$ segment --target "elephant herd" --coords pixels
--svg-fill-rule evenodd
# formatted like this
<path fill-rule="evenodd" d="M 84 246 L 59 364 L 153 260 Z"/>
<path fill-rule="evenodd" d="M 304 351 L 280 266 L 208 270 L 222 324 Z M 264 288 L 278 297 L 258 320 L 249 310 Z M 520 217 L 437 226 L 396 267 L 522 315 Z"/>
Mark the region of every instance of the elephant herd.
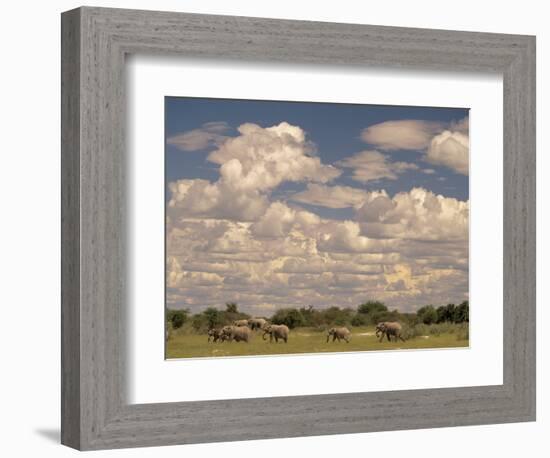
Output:
<path fill-rule="evenodd" d="M 244 342 L 248 343 L 252 335 L 252 331 L 256 330 L 263 331 L 262 337 L 264 341 L 268 335 L 270 342 L 282 340 L 287 344 L 289 335 L 289 328 L 285 325 L 269 324 L 264 318 L 253 318 L 246 320 L 237 320 L 231 325 L 225 326 L 222 328 L 213 328 L 208 331 L 208 342 L 222 342 L 229 341 Z"/>
<path fill-rule="evenodd" d="M 221 328 L 213 328 L 208 331 L 208 342 L 249 342 L 252 336 L 254 330 L 263 331 L 262 338 L 264 341 L 268 335 L 270 343 L 282 341 L 287 344 L 289 336 L 289 328 L 285 325 L 270 324 L 264 318 L 252 318 L 248 319 L 236 320 L 232 325 L 228 325 Z M 401 323 L 395 322 L 381 322 L 377 324 L 375 334 L 381 343 L 385 336 L 390 343 L 393 339 L 396 343 L 399 339 L 404 342 Z M 327 332 L 326 342 L 328 343 L 332 336 L 332 342 L 344 340 L 348 344 L 351 339 L 351 333 L 349 329 L 345 327 L 332 327 Z"/>

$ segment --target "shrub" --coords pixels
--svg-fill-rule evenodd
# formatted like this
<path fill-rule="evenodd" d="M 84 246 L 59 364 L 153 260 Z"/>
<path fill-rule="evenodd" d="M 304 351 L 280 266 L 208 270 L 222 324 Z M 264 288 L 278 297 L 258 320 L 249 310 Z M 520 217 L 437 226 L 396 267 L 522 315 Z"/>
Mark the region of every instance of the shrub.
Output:
<path fill-rule="evenodd" d="M 357 327 L 368 325 L 369 321 L 365 314 L 358 313 L 353 316 L 353 317 L 351 321 L 351 325 Z"/>
<path fill-rule="evenodd" d="M 231 302 L 227 302 L 226 305 L 226 312 L 230 313 L 234 313 L 234 314 L 238 313 L 238 307 L 237 303 Z"/>
<path fill-rule="evenodd" d="M 327 326 L 334 326 L 332 325 L 342 326 L 346 325 L 350 323 L 354 312 L 353 310 L 348 308 L 344 309 L 340 309 L 339 307 L 333 306 L 326 309 L 322 311 L 323 323 Z"/>
<path fill-rule="evenodd" d="M 302 326 L 304 326 L 305 322 L 304 318 L 299 310 L 293 308 L 279 309 L 273 316 L 271 320 L 274 324 L 283 324 L 287 326 L 291 329 Z"/>
<path fill-rule="evenodd" d="M 435 308 L 431 304 L 426 306 L 422 307 L 417 311 L 417 315 L 420 321 L 425 324 L 429 325 L 437 322 L 438 318 L 438 314 Z"/>
<path fill-rule="evenodd" d="M 429 326 L 422 323 L 412 326 L 407 326 L 406 330 L 404 333 L 406 337 L 404 338 L 412 338 L 424 336 L 429 335 Z"/>
<path fill-rule="evenodd" d="M 469 322 L 469 301 L 465 301 L 460 304 L 460 305 L 456 307 L 455 314 L 455 322 L 458 323 L 465 323 Z"/>
<path fill-rule="evenodd" d="M 371 315 L 375 313 L 386 312 L 388 311 L 387 307 L 383 303 L 379 301 L 368 301 L 360 305 L 359 305 L 357 309 L 358 313 Z"/>
<path fill-rule="evenodd" d="M 208 329 L 207 325 L 206 320 L 203 314 L 194 314 L 192 318 L 191 324 L 193 328 L 196 332 L 206 332 Z"/>
<path fill-rule="evenodd" d="M 223 324 L 224 324 L 224 314 L 213 307 L 208 307 L 203 313 L 204 319 L 209 330 Z"/>
<path fill-rule="evenodd" d="M 172 329 L 177 329 L 181 328 L 188 318 L 188 310 L 169 310 L 166 315 L 166 319 L 171 325 Z"/>

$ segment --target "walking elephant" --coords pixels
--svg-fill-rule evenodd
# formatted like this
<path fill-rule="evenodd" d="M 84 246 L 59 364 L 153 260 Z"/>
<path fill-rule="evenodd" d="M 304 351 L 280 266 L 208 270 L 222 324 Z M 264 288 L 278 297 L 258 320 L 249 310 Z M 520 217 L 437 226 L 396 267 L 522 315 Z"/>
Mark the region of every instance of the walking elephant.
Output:
<path fill-rule="evenodd" d="M 328 330 L 327 334 L 327 338 L 326 342 L 328 343 L 331 336 L 332 336 L 332 342 L 336 341 L 337 339 L 339 343 L 342 339 L 348 344 L 351 338 L 351 332 L 345 327 L 336 327 Z"/>
<path fill-rule="evenodd" d="M 246 326 L 236 326 L 226 326 L 222 328 L 222 339 L 231 342 L 234 340 L 237 342 L 243 341 L 247 343 L 249 342 L 251 337 L 251 333 L 250 329 Z"/>
<path fill-rule="evenodd" d="M 289 328 L 285 325 L 277 325 L 271 324 L 267 325 L 263 328 L 264 332 L 262 336 L 263 340 L 266 340 L 266 335 L 270 335 L 270 343 L 272 343 L 274 338 L 276 343 L 278 343 L 278 340 L 281 339 L 286 343 L 288 342 Z"/>
<path fill-rule="evenodd" d="M 248 326 L 249 326 L 251 330 L 261 330 L 267 325 L 267 321 L 265 319 L 261 318 L 252 318 L 248 320 Z"/>
<path fill-rule="evenodd" d="M 379 322 L 376 327 L 376 338 L 380 337 L 379 342 L 382 342 L 385 335 L 387 338 L 387 340 L 391 342 L 392 336 L 396 342 L 400 338 L 404 343 L 405 341 L 402 335 L 402 325 L 398 322 Z"/>

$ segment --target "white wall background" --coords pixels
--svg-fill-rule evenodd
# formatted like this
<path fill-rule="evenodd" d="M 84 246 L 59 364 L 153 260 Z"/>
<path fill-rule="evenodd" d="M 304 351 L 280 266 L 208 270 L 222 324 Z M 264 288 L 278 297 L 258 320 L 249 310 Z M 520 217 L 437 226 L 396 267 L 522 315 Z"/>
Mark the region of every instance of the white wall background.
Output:
<path fill-rule="evenodd" d="M 0 450 L 4 456 L 69 456 L 77 453 L 59 445 L 60 301 L 59 147 L 60 101 L 59 57 L 60 53 L 60 12 L 80 5 L 73 1 L 57 0 L 53 2 L 12 2 L 3 4 L 0 31 L 2 53 L 0 120 L 1 129 L 0 168 L 0 206 L 2 217 L 0 229 L 0 341 L 2 368 L 0 387 Z M 447 5 L 439 1 L 419 0 L 412 2 L 405 0 L 372 3 L 343 0 L 332 2 L 284 0 L 262 2 L 250 0 L 126 1 L 96 1 L 94 5 L 103 6 L 298 19 L 467 30 L 537 35 L 538 121 L 538 303 L 538 421 L 534 423 L 306 438 L 99 452 L 97 456 L 164 456 L 241 457 L 254 454 L 268 457 L 313 454 L 318 458 L 339 454 L 386 455 L 429 458 L 443 455 L 447 458 L 488 455 L 506 458 L 536 454 L 543 457 L 549 449 L 547 436 L 550 425 L 550 397 L 547 390 L 550 367 L 548 356 L 549 339 L 543 332 L 550 319 L 543 305 L 549 302 L 550 290 L 543 280 L 549 276 L 549 242 L 541 235 L 549 232 L 550 214 L 543 212 L 545 199 L 550 193 L 550 182 L 543 183 L 550 161 L 544 153 L 550 145 L 542 129 L 550 122 L 548 85 L 543 82 L 550 80 L 550 32 L 543 2 L 534 0 L 489 2 L 465 0 Z"/>

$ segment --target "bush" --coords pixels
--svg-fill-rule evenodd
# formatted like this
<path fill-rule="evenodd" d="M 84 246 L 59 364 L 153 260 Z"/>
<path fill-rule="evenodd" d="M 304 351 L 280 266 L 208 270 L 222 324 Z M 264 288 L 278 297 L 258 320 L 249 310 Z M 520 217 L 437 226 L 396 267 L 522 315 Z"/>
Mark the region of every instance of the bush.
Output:
<path fill-rule="evenodd" d="M 438 314 L 435 308 L 431 304 L 426 306 L 422 307 L 417 311 L 417 315 L 420 321 L 425 324 L 429 325 L 437 322 L 438 318 Z"/>
<path fill-rule="evenodd" d="M 370 315 L 377 313 L 384 312 L 388 311 L 387 307 L 380 301 L 368 301 L 360 305 L 359 305 L 357 309 L 358 313 Z"/>
<path fill-rule="evenodd" d="M 211 329 L 219 326 L 224 324 L 224 314 L 213 307 L 208 307 L 203 313 L 204 319 L 208 328 Z"/>
<path fill-rule="evenodd" d="M 455 314 L 455 322 L 458 323 L 468 323 L 469 321 L 469 301 L 465 301 L 460 304 L 460 305 L 456 307 Z"/>
<path fill-rule="evenodd" d="M 354 314 L 354 310 L 348 308 L 344 309 L 340 309 L 339 307 L 333 306 L 326 309 L 322 311 L 323 323 L 327 326 L 344 326 L 349 324 Z"/>
<path fill-rule="evenodd" d="M 231 302 L 227 302 L 226 305 L 226 312 L 231 313 L 237 314 L 238 312 L 238 307 L 237 303 Z"/>
<path fill-rule="evenodd" d="M 188 310 L 169 310 L 166 314 L 166 319 L 171 325 L 172 329 L 177 329 L 181 328 L 188 318 Z"/>
<path fill-rule="evenodd" d="M 194 314 L 192 318 L 191 324 L 193 328 L 196 332 L 205 332 L 208 330 L 208 326 L 206 322 L 206 320 L 203 314 Z"/>
<path fill-rule="evenodd" d="M 273 316 L 271 320 L 274 324 L 283 324 L 287 326 L 291 329 L 302 326 L 304 326 L 305 322 L 304 318 L 299 310 L 293 308 L 279 309 Z"/>
<path fill-rule="evenodd" d="M 365 314 L 358 313 L 353 316 L 353 317 L 351 321 L 351 325 L 357 327 L 364 326 L 370 323 L 369 322 L 369 321 Z"/>
<path fill-rule="evenodd" d="M 405 333 L 403 333 L 407 336 L 404 338 L 412 338 L 424 336 L 429 335 L 429 326 L 422 323 L 412 326 L 408 326 Z"/>

